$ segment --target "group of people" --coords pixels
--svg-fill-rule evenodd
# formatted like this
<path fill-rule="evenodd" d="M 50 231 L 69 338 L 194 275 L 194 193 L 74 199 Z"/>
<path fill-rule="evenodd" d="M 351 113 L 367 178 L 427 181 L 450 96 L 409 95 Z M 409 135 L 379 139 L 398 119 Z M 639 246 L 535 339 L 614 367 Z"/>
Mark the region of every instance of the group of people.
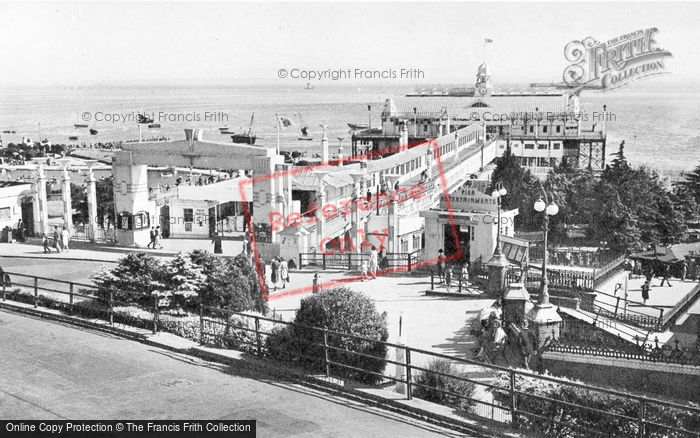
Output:
<path fill-rule="evenodd" d="M 69 246 L 70 234 L 65 226 L 61 227 L 60 232 L 58 226 L 54 226 L 53 233 L 42 233 L 42 240 L 44 253 L 51 253 L 51 246 L 59 253 L 64 251 L 67 252 L 69 251 Z"/>
<path fill-rule="evenodd" d="M 454 275 L 452 265 L 447 265 L 446 260 L 447 260 L 444 254 L 444 250 L 440 249 L 438 252 L 437 267 L 437 271 L 439 279 L 439 284 L 445 286 L 448 292 L 451 288 Z M 468 283 L 469 279 L 469 262 L 463 262 L 461 269 L 461 275 L 458 282 Z"/>
<path fill-rule="evenodd" d="M 161 233 L 160 226 L 155 226 L 157 227 L 152 227 L 149 233 L 150 241 L 147 247 L 152 249 L 156 249 L 156 245 L 160 249 L 164 248 L 161 243 L 162 234 Z"/>
<path fill-rule="evenodd" d="M 277 290 L 279 281 L 282 283 L 282 289 L 286 288 L 286 284 L 290 282 L 289 271 L 291 269 L 296 269 L 296 263 L 293 258 L 288 261 L 279 256 L 272 258 L 270 265 L 270 286 Z M 258 255 L 263 276 L 267 280 L 266 273 L 267 269 L 266 262 L 263 260 L 261 255 Z"/>
<path fill-rule="evenodd" d="M 371 279 L 376 279 L 378 270 L 388 268 L 388 259 L 385 248 L 382 246 L 378 252 L 376 246 L 372 245 L 369 260 L 363 259 L 361 263 L 361 274 L 362 282 Z"/>

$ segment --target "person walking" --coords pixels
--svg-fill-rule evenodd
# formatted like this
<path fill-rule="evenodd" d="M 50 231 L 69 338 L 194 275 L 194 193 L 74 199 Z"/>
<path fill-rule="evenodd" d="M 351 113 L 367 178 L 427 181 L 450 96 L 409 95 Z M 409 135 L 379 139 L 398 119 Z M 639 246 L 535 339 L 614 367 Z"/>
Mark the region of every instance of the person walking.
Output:
<path fill-rule="evenodd" d="M 440 282 L 440 284 L 444 284 L 445 264 L 445 258 L 443 249 L 440 249 L 438 252 L 437 267 L 438 275 Z"/>
<path fill-rule="evenodd" d="M 214 232 L 214 234 L 212 242 L 210 242 L 214 244 L 214 254 L 221 254 L 223 253 L 222 248 L 222 239 L 218 232 Z"/>
<path fill-rule="evenodd" d="M 271 262 L 271 283 L 273 287 L 274 285 L 274 290 L 277 290 L 277 283 L 278 281 L 280 264 L 277 258 L 273 258 Z"/>
<path fill-rule="evenodd" d="M 469 280 L 469 262 L 465 262 L 462 266 L 461 273 L 460 284 L 468 284 Z"/>
<path fill-rule="evenodd" d="M 289 282 L 289 275 L 288 264 L 286 260 L 281 257 L 279 257 L 279 261 L 280 265 L 279 269 L 280 271 L 280 278 L 282 282 L 282 289 L 286 288 L 286 283 Z"/>
<path fill-rule="evenodd" d="M 642 293 L 642 299 L 643 299 L 645 306 L 649 297 L 649 292 L 650 286 L 648 281 L 644 281 L 646 282 L 643 284 L 641 289 Z"/>
<path fill-rule="evenodd" d="M 378 254 L 375 246 L 373 245 L 371 248 L 369 264 L 369 273 L 372 278 L 372 279 L 376 279 L 376 275 L 378 266 Z"/>
<path fill-rule="evenodd" d="M 680 277 L 681 281 L 685 281 L 685 280 L 687 276 L 687 264 L 686 260 L 682 260 L 681 263 L 681 275 Z"/>
<path fill-rule="evenodd" d="M 450 290 L 453 273 L 452 266 L 448 266 L 445 271 L 445 278 L 446 290 L 448 291 Z"/>
<path fill-rule="evenodd" d="M 150 241 L 147 247 L 155 249 L 155 227 L 151 227 L 151 229 L 149 232 Z"/>
<path fill-rule="evenodd" d="M 61 252 L 60 234 L 57 226 L 54 226 L 53 236 L 53 244 L 57 252 Z"/>
<path fill-rule="evenodd" d="M 154 250 L 157 245 L 161 250 L 163 247 L 161 243 L 160 244 L 161 239 L 161 235 L 160 226 L 157 226 L 155 230 L 154 246 Z"/>
<path fill-rule="evenodd" d="M 43 248 L 45 253 L 50 253 L 51 251 L 49 244 L 49 240 L 47 235 L 46 233 L 42 233 L 42 240 Z"/>
<path fill-rule="evenodd" d="M 65 226 L 64 225 L 61 232 L 61 236 L 62 248 L 64 251 L 69 252 L 69 244 L 70 236 L 69 232 Z"/>
<path fill-rule="evenodd" d="M 663 286 L 665 281 L 669 287 L 671 287 L 670 280 L 669 281 L 670 275 L 670 264 L 666 263 L 663 268 L 663 277 L 660 286 Z"/>

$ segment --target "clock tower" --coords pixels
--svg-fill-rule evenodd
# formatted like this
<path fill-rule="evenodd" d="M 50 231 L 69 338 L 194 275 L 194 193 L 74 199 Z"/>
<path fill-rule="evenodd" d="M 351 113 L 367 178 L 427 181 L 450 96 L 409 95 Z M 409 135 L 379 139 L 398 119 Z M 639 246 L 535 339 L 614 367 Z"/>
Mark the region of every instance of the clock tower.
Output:
<path fill-rule="evenodd" d="M 489 66 L 485 63 L 484 63 L 478 67 L 477 80 L 475 87 L 475 97 L 491 97 L 492 91 L 491 76 L 489 70 Z"/>

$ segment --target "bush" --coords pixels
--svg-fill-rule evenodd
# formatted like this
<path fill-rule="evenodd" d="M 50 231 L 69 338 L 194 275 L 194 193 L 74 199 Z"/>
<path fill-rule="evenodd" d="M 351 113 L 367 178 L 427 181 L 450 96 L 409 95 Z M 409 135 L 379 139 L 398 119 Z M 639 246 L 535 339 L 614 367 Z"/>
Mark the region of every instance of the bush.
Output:
<path fill-rule="evenodd" d="M 371 373 L 382 373 L 386 365 L 387 346 L 383 343 L 389 338 L 386 318 L 377 311 L 373 302 L 363 294 L 355 292 L 345 287 L 335 287 L 320 292 L 302 300 L 295 317 L 294 325 L 288 328 L 275 330 L 265 343 L 270 355 L 280 359 L 297 361 L 311 370 L 318 372 L 325 372 L 325 356 L 323 331 L 318 328 L 328 329 L 327 339 L 328 345 L 335 348 L 328 348 L 328 356 L 330 361 L 358 368 L 365 371 L 358 371 L 343 367 L 331 366 L 332 371 L 348 375 L 363 383 L 374 383 L 382 378 Z M 359 339 L 332 332 L 345 333 L 369 339 Z"/>
<path fill-rule="evenodd" d="M 474 383 L 438 374 L 439 373 L 445 374 L 462 378 L 468 378 L 468 373 L 460 370 L 451 362 L 445 359 L 439 358 L 431 360 L 426 369 L 429 371 L 422 370 L 417 374 L 413 391 L 414 396 L 423 400 L 454 408 L 461 414 L 467 413 L 475 405 L 474 401 L 467 398 L 474 398 L 475 387 Z M 447 392 L 452 393 L 457 395 L 448 394 Z"/>

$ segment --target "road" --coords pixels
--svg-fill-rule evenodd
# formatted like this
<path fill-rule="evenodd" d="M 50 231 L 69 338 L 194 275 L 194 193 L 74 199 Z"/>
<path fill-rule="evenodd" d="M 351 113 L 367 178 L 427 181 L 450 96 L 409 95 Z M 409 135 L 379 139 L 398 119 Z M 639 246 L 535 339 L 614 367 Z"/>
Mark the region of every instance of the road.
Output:
<path fill-rule="evenodd" d="M 253 378 L 233 367 L 216 364 L 112 336 L 0 311 L 0 381 L 0 418 L 9 420 L 52 419 L 88 420 L 185 419 L 219 420 L 257 419 L 258 437 L 422 437 L 463 436 L 454 432 L 289 383 Z"/>

